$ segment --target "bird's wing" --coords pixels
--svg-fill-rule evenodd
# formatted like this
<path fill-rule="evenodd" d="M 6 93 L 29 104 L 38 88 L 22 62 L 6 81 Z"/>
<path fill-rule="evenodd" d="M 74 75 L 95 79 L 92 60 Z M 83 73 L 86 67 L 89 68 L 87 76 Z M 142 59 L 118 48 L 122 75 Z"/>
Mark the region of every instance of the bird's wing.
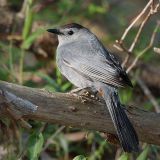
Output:
<path fill-rule="evenodd" d="M 77 49 L 73 49 L 74 47 L 71 49 L 64 47 L 62 48 L 61 46 L 58 51 L 61 55 L 62 60 L 64 63 L 66 65 L 72 68 L 79 73 L 83 74 L 84 76 L 89 78 L 93 80 L 91 81 L 99 81 L 108 84 L 118 87 L 123 87 L 127 85 L 131 85 L 131 83 L 125 72 L 111 59 L 106 58 L 104 55 L 100 54 L 93 54 L 89 53 L 93 51 L 89 50 L 87 51 L 89 52 L 84 51 L 85 47 L 80 49 L 76 48 Z"/>

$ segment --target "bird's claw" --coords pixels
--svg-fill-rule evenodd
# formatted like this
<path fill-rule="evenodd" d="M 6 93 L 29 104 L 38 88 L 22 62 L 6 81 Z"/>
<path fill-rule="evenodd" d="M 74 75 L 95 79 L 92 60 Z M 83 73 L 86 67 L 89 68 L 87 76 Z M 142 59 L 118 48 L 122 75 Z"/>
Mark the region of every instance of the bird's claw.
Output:
<path fill-rule="evenodd" d="M 94 100 L 95 101 L 99 101 L 99 98 L 97 94 L 99 92 L 95 91 L 94 92 L 91 88 L 87 88 L 81 89 L 82 88 L 77 88 L 69 92 L 72 93 L 73 95 L 73 93 L 78 95 L 79 96 L 82 103 L 88 102 L 92 102 Z"/>
<path fill-rule="evenodd" d="M 86 90 L 84 91 L 83 92 L 80 96 L 79 94 L 79 96 L 81 100 L 82 103 L 88 102 L 99 101 L 99 97 L 97 96 L 97 92 L 94 92 Z"/>

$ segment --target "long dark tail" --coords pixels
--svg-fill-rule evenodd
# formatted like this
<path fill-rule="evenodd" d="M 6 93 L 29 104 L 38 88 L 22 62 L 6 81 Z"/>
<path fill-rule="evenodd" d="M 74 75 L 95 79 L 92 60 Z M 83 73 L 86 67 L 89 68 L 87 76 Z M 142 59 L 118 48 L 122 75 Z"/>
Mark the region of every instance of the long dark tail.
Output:
<path fill-rule="evenodd" d="M 102 85 L 100 88 L 98 87 L 100 90 L 108 108 L 110 114 L 115 127 L 122 147 L 125 152 L 138 152 L 139 150 L 139 144 L 138 137 L 135 130 L 134 129 L 125 112 L 124 109 L 123 109 L 119 99 L 118 94 L 116 89 L 110 86 L 106 85 Z"/>

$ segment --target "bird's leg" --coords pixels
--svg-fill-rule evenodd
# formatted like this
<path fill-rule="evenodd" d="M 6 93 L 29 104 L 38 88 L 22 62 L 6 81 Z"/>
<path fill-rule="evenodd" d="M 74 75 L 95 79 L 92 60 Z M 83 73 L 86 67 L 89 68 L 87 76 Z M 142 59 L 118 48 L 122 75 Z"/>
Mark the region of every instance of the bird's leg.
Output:
<path fill-rule="evenodd" d="M 98 91 L 93 88 L 87 88 L 85 89 L 86 91 L 84 95 L 85 96 L 93 100 L 97 100 L 95 101 L 99 100 L 98 93 Z"/>
<path fill-rule="evenodd" d="M 83 104 L 84 103 L 88 101 L 94 101 L 92 100 L 97 101 L 99 100 L 99 97 L 97 95 L 98 91 L 93 88 L 89 87 L 85 87 L 87 88 L 78 88 L 71 91 L 70 93 L 76 93 L 80 98 Z"/>
<path fill-rule="evenodd" d="M 86 101 L 90 102 L 94 100 L 94 101 L 98 101 L 99 99 L 100 98 L 96 95 L 98 95 L 97 92 L 98 94 L 97 90 L 94 90 L 96 89 L 89 87 L 85 87 L 87 88 L 77 88 L 70 91 L 69 93 L 76 94 L 79 96 L 82 102 L 83 103 L 88 102 Z"/>
<path fill-rule="evenodd" d="M 74 93 L 82 96 L 86 96 L 92 98 L 92 99 L 96 97 L 97 97 L 97 95 L 98 91 L 92 88 L 88 87 L 84 88 L 77 88 L 70 91 L 70 93 Z"/>
<path fill-rule="evenodd" d="M 76 94 L 82 91 L 84 89 L 82 88 L 76 88 L 72 90 L 71 89 L 70 93 L 75 93 Z"/>

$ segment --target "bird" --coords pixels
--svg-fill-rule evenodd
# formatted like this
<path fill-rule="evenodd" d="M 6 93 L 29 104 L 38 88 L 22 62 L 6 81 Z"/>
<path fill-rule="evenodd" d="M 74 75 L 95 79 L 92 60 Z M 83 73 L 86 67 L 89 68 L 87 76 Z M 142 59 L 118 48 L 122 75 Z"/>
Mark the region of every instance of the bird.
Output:
<path fill-rule="evenodd" d="M 104 99 L 109 112 L 121 145 L 125 152 L 139 152 L 139 142 L 137 134 L 133 126 L 128 118 L 120 101 L 118 93 L 119 88 L 128 86 L 133 87 L 131 82 L 125 71 L 122 67 L 118 59 L 106 49 L 94 33 L 93 33 L 87 28 L 79 24 L 75 23 L 69 23 L 71 24 L 66 24 L 57 28 L 47 29 L 47 31 L 58 36 L 58 40 L 59 42 L 56 53 L 56 62 L 59 69 L 62 74 L 73 84 L 77 87 L 81 89 L 90 88 L 97 91 L 102 97 Z"/>

